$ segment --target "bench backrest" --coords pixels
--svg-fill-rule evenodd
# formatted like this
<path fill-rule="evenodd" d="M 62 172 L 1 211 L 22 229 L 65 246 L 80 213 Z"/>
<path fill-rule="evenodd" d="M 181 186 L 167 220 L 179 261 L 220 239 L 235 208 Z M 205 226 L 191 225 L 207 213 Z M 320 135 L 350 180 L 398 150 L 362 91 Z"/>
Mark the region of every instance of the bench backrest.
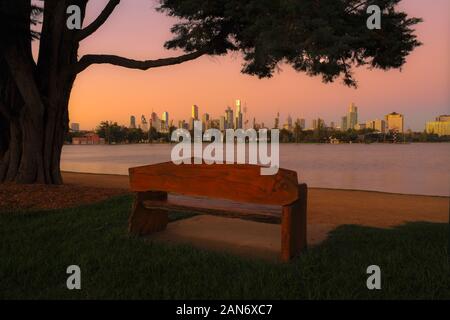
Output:
<path fill-rule="evenodd" d="M 280 169 L 276 175 L 268 176 L 262 176 L 260 172 L 261 167 L 256 165 L 240 164 L 229 165 L 225 164 L 186 164 L 176 165 L 171 162 L 139 167 L 129 169 L 131 191 L 135 192 L 158 191 L 176 193 L 191 196 L 200 196 L 252 203 L 275 205 L 287 205 L 296 201 L 299 197 L 298 181 L 296 172 L 284 169 Z"/>

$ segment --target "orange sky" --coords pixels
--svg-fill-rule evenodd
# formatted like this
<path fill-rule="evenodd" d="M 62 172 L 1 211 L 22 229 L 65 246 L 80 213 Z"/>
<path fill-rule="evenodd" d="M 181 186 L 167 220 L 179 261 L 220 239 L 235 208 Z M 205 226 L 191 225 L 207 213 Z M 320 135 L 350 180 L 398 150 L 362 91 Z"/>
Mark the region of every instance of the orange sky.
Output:
<path fill-rule="evenodd" d="M 215 118 L 222 115 L 227 105 L 231 105 L 238 97 L 247 105 L 249 119 L 256 117 L 258 121 L 270 126 L 276 113 L 280 112 L 283 123 L 287 116 L 306 118 L 309 127 L 313 118 L 321 117 L 327 121 L 338 122 L 350 102 L 355 102 L 360 108 L 360 122 L 381 117 L 392 111 L 403 113 L 406 118 L 406 129 L 423 130 L 426 121 L 431 120 L 439 114 L 450 113 L 449 72 L 450 0 L 404 0 L 401 5 L 409 14 L 424 18 L 424 22 L 418 28 L 419 39 L 425 44 L 413 53 L 402 71 L 370 71 L 362 69 L 355 72 L 360 86 L 357 90 L 344 87 L 339 81 L 333 84 L 323 84 L 320 78 L 311 78 L 301 73 L 297 73 L 288 66 L 282 66 L 283 71 L 270 79 L 259 80 L 258 78 L 240 74 L 241 58 L 238 53 L 222 57 L 205 57 L 180 65 L 145 71 L 131 70 L 108 65 L 94 66 L 80 74 L 75 83 L 70 102 L 70 121 L 80 123 L 82 129 L 93 129 L 101 120 L 109 120 L 128 125 L 130 114 L 139 118 L 143 114 L 148 118 L 152 110 L 160 114 L 168 110 L 171 119 L 189 119 L 191 104 L 198 104 L 201 114 L 208 112 Z M 88 53 L 102 53 L 117 54 L 137 59 L 149 59 L 176 55 L 179 53 L 163 49 L 163 43 L 170 38 L 170 28 L 174 20 L 154 11 L 156 0 L 123 0 L 106 24 L 95 34 L 81 44 L 80 55 Z M 87 23 L 97 16 L 108 0 L 91 0 L 88 9 Z"/>

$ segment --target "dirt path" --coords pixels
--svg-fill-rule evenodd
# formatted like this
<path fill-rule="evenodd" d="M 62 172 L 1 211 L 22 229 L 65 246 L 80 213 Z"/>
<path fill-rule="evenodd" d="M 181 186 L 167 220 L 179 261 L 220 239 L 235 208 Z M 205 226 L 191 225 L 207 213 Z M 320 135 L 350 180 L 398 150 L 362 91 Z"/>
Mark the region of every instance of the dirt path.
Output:
<path fill-rule="evenodd" d="M 449 222 L 449 197 L 437 197 L 393 194 L 374 192 L 321 189 L 310 188 L 308 198 L 308 240 L 310 244 L 315 244 L 325 239 L 329 231 L 342 224 L 356 224 L 366 226 L 387 228 L 413 221 L 444 222 Z M 69 173 L 63 173 L 65 183 L 82 186 L 106 188 L 128 188 L 128 176 Z M 223 207 L 225 203 L 221 201 L 212 201 L 211 206 Z M 234 205 L 232 202 L 225 205 Z M 207 222 L 202 218 L 203 224 Z M 199 230 L 193 230 L 194 234 Z M 198 201 L 192 198 L 193 202 Z"/>

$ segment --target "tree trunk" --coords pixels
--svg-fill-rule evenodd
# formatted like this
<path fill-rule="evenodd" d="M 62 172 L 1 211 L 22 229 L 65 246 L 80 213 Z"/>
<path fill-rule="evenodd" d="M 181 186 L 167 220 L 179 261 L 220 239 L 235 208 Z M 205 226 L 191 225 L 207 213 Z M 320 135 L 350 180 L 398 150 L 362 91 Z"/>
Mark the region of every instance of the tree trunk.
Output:
<path fill-rule="evenodd" d="M 18 173 L 16 178 L 16 182 L 21 183 L 45 183 L 43 160 L 42 152 L 43 140 L 42 134 L 43 130 L 42 126 L 42 122 L 34 122 L 31 116 L 25 115 L 24 119 L 22 122 L 22 154 Z"/>
<path fill-rule="evenodd" d="M 65 99 L 61 99 L 61 103 L 54 108 L 45 107 L 48 111 L 39 123 L 33 120 L 33 116 L 25 114 L 20 117 L 15 117 L 10 119 L 8 125 L 8 129 L 7 143 L 4 147 L 5 149 L 0 157 L 0 182 L 34 183 L 51 184 L 62 184 L 63 180 L 60 171 L 60 158 L 64 141 L 64 137 L 67 131 L 68 125 L 68 101 Z M 5 134 L 2 139 L 6 139 Z"/>
<path fill-rule="evenodd" d="M 5 155 L 3 163 L 3 170 L 4 172 L 3 179 L 10 182 L 15 180 L 19 169 L 21 159 L 22 141 L 22 133 L 21 129 L 20 124 L 17 120 L 13 120 L 10 124 L 10 137 L 8 149 Z"/>
<path fill-rule="evenodd" d="M 52 107 L 48 106 L 45 121 L 45 143 L 43 147 L 45 174 L 47 183 L 56 184 L 60 184 L 63 182 L 60 170 L 60 159 L 65 136 L 68 131 L 68 124 L 69 120 L 68 115 L 68 108 L 70 89 L 68 89 L 61 94 L 57 98 L 56 106 Z M 72 87 L 72 82 L 67 86 Z"/>
<path fill-rule="evenodd" d="M 68 129 L 68 103 L 75 76 L 62 73 L 58 74 L 53 78 L 48 74 L 34 74 L 27 65 L 29 58 L 22 56 L 13 48 L 10 52 L 6 52 L 5 57 L 8 67 L 0 77 L 1 97 L 0 114 L 8 126 L 8 135 L 2 125 L 2 139 L 0 158 L 0 182 L 13 181 L 20 183 L 34 183 L 59 184 L 63 183 L 60 171 L 60 158 L 65 135 Z"/>
<path fill-rule="evenodd" d="M 71 4 L 77 4 L 82 10 L 83 20 L 87 1 L 83 0 L 46 0 L 44 4 L 44 14 L 40 40 L 38 62 L 34 61 L 31 49 L 31 37 L 26 31 L 20 34 L 0 49 L 0 134 L 0 182 L 13 181 L 20 183 L 32 183 L 61 184 L 60 159 L 65 135 L 68 129 L 68 104 L 76 73 L 71 71 L 78 60 L 78 43 L 75 32 L 66 28 L 66 8 Z M 8 3 L 8 10 L 21 23 L 23 31 L 30 26 L 30 0 L 18 0 L 14 3 Z M 7 129 L 2 126 L 2 118 L 8 125 Z"/>

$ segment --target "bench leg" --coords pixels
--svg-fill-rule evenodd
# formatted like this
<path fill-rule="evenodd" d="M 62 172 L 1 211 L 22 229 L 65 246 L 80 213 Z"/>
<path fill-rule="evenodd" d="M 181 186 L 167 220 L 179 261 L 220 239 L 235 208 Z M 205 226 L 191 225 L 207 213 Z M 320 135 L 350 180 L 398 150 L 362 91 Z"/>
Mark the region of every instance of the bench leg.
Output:
<path fill-rule="evenodd" d="M 168 223 L 168 214 L 166 210 L 145 208 L 143 202 L 147 200 L 167 200 L 167 192 L 136 192 L 131 214 L 129 220 L 129 233 L 140 236 L 147 235 L 164 230 Z"/>
<path fill-rule="evenodd" d="M 294 257 L 300 254 L 302 250 L 306 248 L 307 244 L 307 188 L 306 184 L 301 184 L 299 187 L 299 199 L 291 205 L 283 206 L 282 216 L 281 237 L 281 257 L 282 261 L 287 262 L 291 260 Z"/>

